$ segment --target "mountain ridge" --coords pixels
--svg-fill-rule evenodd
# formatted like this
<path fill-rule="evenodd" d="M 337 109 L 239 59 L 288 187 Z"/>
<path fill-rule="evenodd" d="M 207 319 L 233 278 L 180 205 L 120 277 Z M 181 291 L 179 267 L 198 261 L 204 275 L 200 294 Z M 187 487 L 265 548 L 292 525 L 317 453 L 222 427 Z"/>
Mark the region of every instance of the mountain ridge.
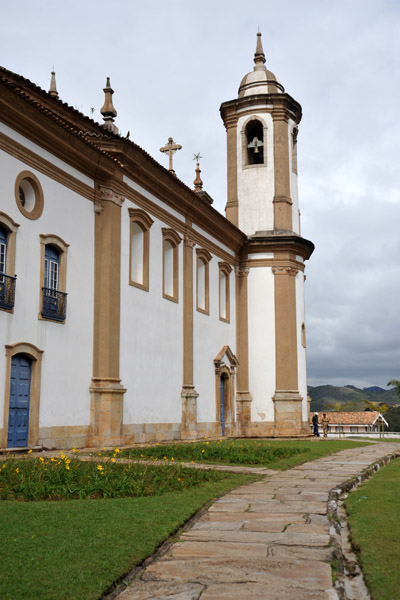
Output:
<path fill-rule="evenodd" d="M 365 405 L 362 400 L 379 403 L 382 402 L 392 406 L 400 403 L 400 399 L 396 393 L 395 389 L 386 390 L 377 386 L 372 386 L 362 389 L 350 384 L 343 386 L 334 386 L 327 384 L 320 386 L 308 386 L 308 393 L 311 399 L 310 408 L 311 412 L 317 412 L 323 410 L 333 410 L 326 405 L 340 403 L 338 404 L 353 403 L 348 409 L 349 411 L 365 410 Z"/>

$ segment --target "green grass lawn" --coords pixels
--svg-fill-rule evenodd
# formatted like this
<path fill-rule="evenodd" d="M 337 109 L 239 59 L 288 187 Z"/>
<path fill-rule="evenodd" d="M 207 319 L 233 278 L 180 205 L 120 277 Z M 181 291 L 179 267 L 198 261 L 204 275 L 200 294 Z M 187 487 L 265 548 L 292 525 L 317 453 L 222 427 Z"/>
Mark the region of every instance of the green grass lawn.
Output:
<path fill-rule="evenodd" d="M 328 440 L 321 438 L 317 440 L 287 440 L 283 441 L 275 440 L 232 440 L 206 441 L 183 444 L 157 444 L 145 447 L 134 448 L 121 451 L 117 456 L 141 459 L 151 459 L 163 461 L 169 460 L 199 463 L 263 466 L 273 469 L 285 469 L 345 449 L 368 445 L 366 441 L 361 442 L 349 440 Z"/>
<path fill-rule="evenodd" d="M 387 465 L 357 490 L 349 495 L 344 503 L 349 515 L 348 519 L 353 539 L 360 553 L 360 562 L 373 600 L 394 600 L 400 597 L 400 477 L 400 459 L 396 459 Z"/>
<path fill-rule="evenodd" d="M 34 457 L 6 459 L 0 463 L 0 566 L 0 600 L 96 600 L 116 581 L 140 563 L 208 501 L 255 477 L 211 470 L 204 471 L 182 467 L 179 461 L 261 465 L 280 470 L 333 452 L 366 444 L 347 440 L 281 441 L 224 440 L 220 442 L 166 445 L 135 449 L 125 454 L 116 450 L 100 462 L 82 462 L 61 453 L 57 458 Z M 124 454 L 134 457 L 157 457 L 161 462 L 176 461 L 176 465 L 161 464 L 157 466 L 119 463 L 115 458 Z"/>
<path fill-rule="evenodd" d="M 156 496 L 107 499 L 27 502 L 0 501 L 0 521 L 1 525 L 0 548 L 0 600 L 86 600 L 99 598 L 111 584 L 153 553 L 154 549 L 172 534 L 209 500 L 253 478 L 249 476 L 237 474 L 216 473 L 212 481 L 205 480 L 181 492 L 171 492 Z"/>

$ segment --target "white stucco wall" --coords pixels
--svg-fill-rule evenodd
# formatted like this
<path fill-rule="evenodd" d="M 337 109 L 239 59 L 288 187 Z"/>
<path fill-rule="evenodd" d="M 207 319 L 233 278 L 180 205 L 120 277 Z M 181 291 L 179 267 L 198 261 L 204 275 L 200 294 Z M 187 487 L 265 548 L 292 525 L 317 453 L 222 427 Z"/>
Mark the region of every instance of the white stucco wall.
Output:
<path fill-rule="evenodd" d="M 89 388 L 92 368 L 94 243 L 93 206 L 91 202 L 4 152 L 0 154 L 0 210 L 20 224 L 16 238 L 16 259 L 15 270 L 17 277 L 14 315 L 0 310 L 0 346 L 3 350 L 0 362 L 0 381 L 4 382 L 5 368 L 4 345 L 20 342 L 28 342 L 43 350 L 39 423 L 39 427 L 62 425 L 89 425 Z M 68 295 L 66 324 L 39 320 L 40 274 L 40 234 L 55 234 L 68 243 L 66 289 Z M 43 189 L 44 207 L 41 217 L 36 220 L 29 220 L 18 210 L 14 195 L 14 184 L 17 174 L 26 169 L 36 175 Z M 33 145 L 16 133 L 15 138 L 29 148 Z M 75 171 L 57 159 L 56 163 L 68 173 Z M 49 154 L 36 146 L 35 151 L 41 156 L 49 158 Z M 8 127 L 7 136 L 13 133 Z M 4 411 L 0 408 L 0 420 Z M 3 389 L 0 396 L 3 403 Z"/>
<path fill-rule="evenodd" d="M 275 374 L 276 370 L 275 351 L 275 312 L 274 289 L 274 276 L 270 267 L 251 268 L 248 277 L 248 318 L 249 340 L 249 386 L 253 399 L 251 407 L 253 421 L 274 421 L 274 408 L 272 398 L 275 391 Z"/>
<path fill-rule="evenodd" d="M 266 154 L 266 164 L 260 165 L 243 166 L 242 142 L 243 144 L 242 130 L 249 119 L 249 115 L 241 116 L 238 121 L 237 132 L 237 159 L 239 215 L 239 228 L 248 235 L 252 235 L 257 231 L 273 230 L 274 226 L 274 209 L 273 200 L 275 191 L 274 184 L 274 163 L 273 140 L 273 118 L 268 112 L 253 116 L 267 126 L 267 132 Z"/>
<path fill-rule="evenodd" d="M 93 188 L 93 180 L 49 152 L 45 150 L 38 145 L 12 129 L 3 123 L 0 122 L 0 131 L 25 147 L 64 171 L 75 178 Z"/>
<path fill-rule="evenodd" d="M 179 303 L 162 298 L 162 252 L 163 238 L 161 229 L 168 226 L 148 212 L 154 222 L 150 229 L 150 251 L 149 288 L 148 292 L 129 285 L 129 220 L 128 207 L 136 207 L 132 202 L 126 202 L 122 210 L 121 295 L 121 317 L 120 372 L 122 383 L 127 390 L 124 399 L 124 424 L 151 423 L 175 423 L 181 421 L 182 362 L 183 314 L 182 274 L 183 270 L 183 241 L 178 245 L 179 261 Z"/>
<path fill-rule="evenodd" d="M 219 352 L 223 346 L 229 346 L 234 354 L 236 354 L 235 332 L 236 328 L 235 277 L 234 269 L 230 274 L 230 323 L 221 321 L 219 317 L 219 258 L 214 255 L 209 264 L 209 281 L 210 295 L 209 316 L 196 310 L 196 255 L 194 251 L 194 315 L 193 324 L 194 342 L 193 346 L 194 352 L 194 386 L 199 395 L 197 403 L 197 418 L 199 422 L 215 422 L 216 418 L 215 397 L 215 369 L 213 360 Z"/>
<path fill-rule="evenodd" d="M 155 196 L 149 192 L 143 187 L 138 184 L 128 177 L 124 175 L 123 177 L 123 181 L 128 184 L 131 188 L 147 198 L 158 206 L 162 208 L 167 211 L 171 215 L 181 220 L 183 219 L 182 214 L 168 206 L 168 205 Z"/>
<path fill-rule="evenodd" d="M 304 272 L 299 271 L 296 276 L 296 315 L 297 337 L 298 372 L 298 381 L 300 394 L 303 398 L 302 408 L 303 420 L 307 420 L 307 384 L 306 361 L 306 349 L 302 343 L 302 323 L 305 323 L 305 313 L 304 290 Z"/>

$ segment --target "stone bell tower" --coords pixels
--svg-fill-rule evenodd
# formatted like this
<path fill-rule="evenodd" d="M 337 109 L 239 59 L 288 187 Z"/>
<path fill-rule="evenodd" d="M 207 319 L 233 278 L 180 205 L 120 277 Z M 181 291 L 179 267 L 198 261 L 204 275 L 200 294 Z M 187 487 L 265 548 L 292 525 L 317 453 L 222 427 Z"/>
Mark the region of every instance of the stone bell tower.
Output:
<path fill-rule="evenodd" d="M 241 254 L 238 270 L 237 351 L 239 362 L 237 389 L 237 412 L 243 433 L 250 435 L 300 435 L 308 433 L 304 300 L 304 263 L 310 256 L 314 248 L 313 243 L 301 237 L 297 184 L 297 145 L 298 125 L 302 116 L 300 104 L 288 94 L 272 72 L 267 69 L 260 33 L 258 33 L 253 70 L 242 79 L 237 99 L 222 103 L 220 110 L 227 132 L 228 180 L 227 218 L 241 229 L 248 237 Z"/>

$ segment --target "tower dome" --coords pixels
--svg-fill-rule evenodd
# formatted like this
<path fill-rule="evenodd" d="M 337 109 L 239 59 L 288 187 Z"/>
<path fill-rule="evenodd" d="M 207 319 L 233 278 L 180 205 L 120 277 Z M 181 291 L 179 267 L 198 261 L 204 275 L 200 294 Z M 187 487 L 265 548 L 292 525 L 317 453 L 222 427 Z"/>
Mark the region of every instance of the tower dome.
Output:
<path fill-rule="evenodd" d="M 253 70 L 244 76 L 240 84 L 238 94 L 238 98 L 260 94 L 281 93 L 285 92 L 283 85 L 277 80 L 275 75 L 265 67 L 266 60 L 261 41 L 261 33 L 257 32 L 257 43 L 254 58 L 255 65 Z"/>

